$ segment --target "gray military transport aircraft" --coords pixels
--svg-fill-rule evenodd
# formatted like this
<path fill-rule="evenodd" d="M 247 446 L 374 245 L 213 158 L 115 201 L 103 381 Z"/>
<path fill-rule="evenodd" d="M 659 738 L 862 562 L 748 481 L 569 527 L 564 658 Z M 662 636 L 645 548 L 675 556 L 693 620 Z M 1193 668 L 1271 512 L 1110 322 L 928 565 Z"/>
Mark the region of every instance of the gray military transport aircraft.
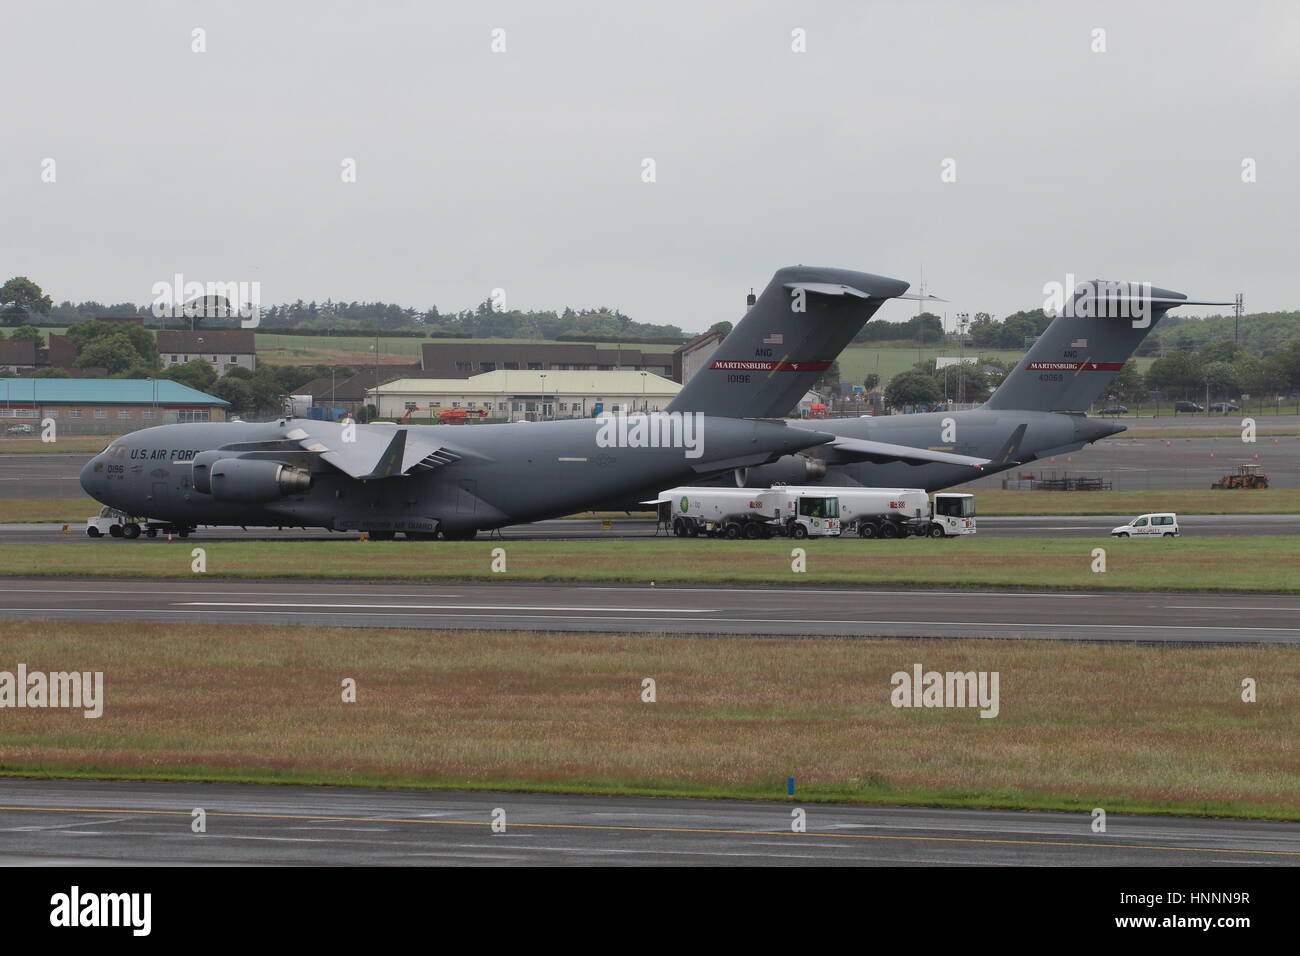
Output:
<path fill-rule="evenodd" d="M 264 423 L 199 423 L 156 426 L 120 437 L 84 467 L 80 483 L 91 497 L 126 514 L 145 517 L 186 534 L 202 524 L 368 531 L 372 537 L 469 539 L 482 530 L 563 515 L 613 502 L 636 502 L 669 487 L 774 462 L 808 447 L 842 441 L 835 434 L 731 414 L 709 415 L 691 410 L 604 418 L 516 424 L 412 426 L 376 423 L 363 425 L 286 418 Z M 779 271 L 774 281 L 798 300 L 792 326 L 812 328 L 818 348 L 833 356 L 849 341 L 841 333 L 852 325 L 842 314 L 870 315 L 888 299 L 903 296 L 908 284 L 859 272 L 798 267 Z M 774 395 L 806 390 L 804 364 L 794 361 L 769 371 Z M 939 452 L 903 452 L 968 470 L 984 460 Z M 853 306 L 846 309 L 842 288 L 854 288 Z M 140 535 L 138 523 L 124 528 L 127 538 Z"/>
<path fill-rule="evenodd" d="M 980 409 L 874 417 L 791 421 L 791 425 L 835 434 L 838 440 L 813 446 L 771 464 L 737 467 L 732 480 L 741 487 L 766 487 L 775 482 L 799 485 L 814 483 L 939 490 L 1039 458 L 1068 453 L 1126 428 L 1109 421 L 1087 418 L 1086 411 L 1167 311 L 1180 305 L 1229 305 L 1233 303 L 1192 301 L 1183 294 L 1138 283 L 1091 280 L 1078 285 L 1024 358 Z M 820 299 L 842 298 L 849 306 L 819 312 L 812 323 L 791 311 L 790 298 L 801 282 L 777 274 L 742 321 L 666 408 L 725 416 L 784 417 L 879 307 L 876 290 L 906 283 L 873 275 L 868 285 L 843 279 L 839 289 L 822 286 Z M 798 368 L 801 374 L 777 375 L 776 368 Z M 965 463 L 944 457 L 963 456 Z"/>

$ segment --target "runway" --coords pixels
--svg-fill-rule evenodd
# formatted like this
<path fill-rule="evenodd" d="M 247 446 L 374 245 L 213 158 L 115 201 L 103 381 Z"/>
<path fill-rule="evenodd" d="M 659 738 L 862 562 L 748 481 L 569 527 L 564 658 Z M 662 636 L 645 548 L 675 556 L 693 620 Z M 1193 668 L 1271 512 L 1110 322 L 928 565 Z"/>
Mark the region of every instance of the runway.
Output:
<path fill-rule="evenodd" d="M 672 588 L 450 583 L 406 586 L 368 585 L 308 581 L 273 583 L 198 580 L 174 581 L 75 579 L 0 579 L 0 619 L 21 620 L 212 622 L 284 625 L 492 630 L 527 630 L 719 636 L 1006 638 L 1194 644 L 1300 644 L 1300 597 L 1259 594 L 1126 593 L 882 590 L 815 588 Z"/>
<path fill-rule="evenodd" d="M 592 519 L 558 519 L 508 527 L 492 534 L 480 533 L 479 539 L 517 540 L 639 538 L 667 535 L 651 517 L 614 518 L 608 523 Z M 1108 538 L 1110 530 L 1133 516 L 1064 516 L 1042 515 L 1007 517 L 998 516 L 977 518 L 980 537 L 1016 538 Z M 1266 515 L 1179 515 L 1180 531 L 1186 537 L 1257 536 L 1300 536 L 1300 514 Z M 0 525 L 0 544 L 88 544 L 101 547 L 136 546 L 165 543 L 165 539 L 91 539 L 86 536 L 84 524 L 71 524 L 66 534 L 61 523 L 16 523 Z M 227 541 L 356 541 L 357 532 L 333 533 L 318 529 L 287 529 L 204 527 L 194 532 L 189 540 L 206 542 Z M 845 547 L 853 547 L 859 540 L 851 534 L 842 539 Z M 895 542 L 902 548 L 917 540 Z M 437 543 L 422 543 L 436 548 Z"/>
<path fill-rule="evenodd" d="M 0 865 L 453 865 L 636 866 L 672 865 L 853 866 L 943 865 L 958 866 L 1294 866 L 1300 863 L 1300 830 L 1294 823 L 1108 815 L 1106 833 L 1092 833 L 1090 814 L 823 805 L 788 802 L 750 802 L 441 791 L 407 791 L 214 784 L 0 779 Z M 792 809 L 806 812 L 806 833 L 792 832 Z M 194 808 L 206 812 L 206 833 L 191 832 Z M 505 832 L 492 831 L 495 810 L 504 811 Z"/>

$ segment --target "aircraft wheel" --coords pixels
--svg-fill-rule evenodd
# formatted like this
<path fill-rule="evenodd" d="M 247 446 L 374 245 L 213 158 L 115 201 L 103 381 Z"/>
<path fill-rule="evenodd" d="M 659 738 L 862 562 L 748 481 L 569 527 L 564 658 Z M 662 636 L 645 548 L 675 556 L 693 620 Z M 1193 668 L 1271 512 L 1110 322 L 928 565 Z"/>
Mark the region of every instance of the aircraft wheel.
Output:
<path fill-rule="evenodd" d="M 792 536 L 796 539 L 804 539 L 808 537 L 808 531 L 802 524 L 795 524 L 792 530 Z"/>
<path fill-rule="evenodd" d="M 733 522 L 726 525 L 724 532 L 724 536 L 728 539 L 733 540 L 740 539 L 742 532 L 742 530 L 739 524 Z"/>
<path fill-rule="evenodd" d="M 466 530 L 448 532 L 446 531 L 442 532 L 444 540 L 455 541 L 466 541 L 471 540 L 477 536 L 477 529 L 468 529 Z"/>
<path fill-rule="evenodd" d="M 141 533 L 141 529 L 139 525 L 133 522 L 124 526 L 123 531 L 123 535 L 128 539 L 134 539 L 139 537 Z"/>
<path fill-rule="evenodd" d="M 407 540 L 416 541 L 422 541 L 433 540 L 437 537 L 436 532 L 418 532 L 408 531 L 403 533 Z"/>
<path fill-rule="evenodd" d="M 178 533 L 181 538 L 187 538 L 191 532 L 188 529 L 181 529 Z"/>
<path fill-rule="evenodd" d="M 929 533 L 930 538 L 941 539 L 945 537 L 945 533 L 943 527 L 937 524 L 931 526 Z"/>
<path fill-rule="evenodd" d="M 152 539 L 157 537 L 158 533 L 156 528 L 151 527 L 145 530 L 145 536 Z"/>
<path fill-rule="evenodd" d="M 87 535 L 93 538 L 97 538 L 102 536 L 102 532 L 96 527 L 92 526 L 87 526 Z"/>
<path fill-rule="evenodd" d="M 762 527 L 752 522 L 746 524 L 743 533 L 746 540 L 754 540 L 760 538 L 763 533 Z"/>
<path fill-rule="evenodd" d="M 109 531 L 110 536 L 120 538 L 123 536 L 123 530 L 121 525 L 115 524 L 110 526 Z"/>

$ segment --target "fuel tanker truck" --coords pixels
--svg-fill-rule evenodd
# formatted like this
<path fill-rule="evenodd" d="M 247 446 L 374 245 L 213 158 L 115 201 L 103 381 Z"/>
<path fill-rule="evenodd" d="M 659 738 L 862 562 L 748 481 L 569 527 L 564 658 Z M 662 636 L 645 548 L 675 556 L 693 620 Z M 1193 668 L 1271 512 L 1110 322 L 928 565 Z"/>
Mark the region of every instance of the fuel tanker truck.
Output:
<path fill-rule="evenodd" d="M 839 502 L 840 523 L 844 534 L 856 534 L 864 538 L 897 538 L 915 535 L 940 538 L 976 534 L 975 502 L 972 494 L 947 492 L 934 494 L 932 498 L 922 489 L 889 489 L 849 486 L 786 486 L 787 491 L 816 491 L 835 495 Z"/>
<path fill-rule="evenodd" d="M 661 523 L 679 537 L 696 537 L 703 535 L 714 537 L 757 539 L 783 536 L 800 539 L 821 536 L 838 536 L 840 532 L 839 503 L 835 495 L 836 489 L 778 486 L 765 489 L 747 489 L 716 487 L 678 487 L 665 490 L 653 501 L 644 503 L 657 505 Z"/>

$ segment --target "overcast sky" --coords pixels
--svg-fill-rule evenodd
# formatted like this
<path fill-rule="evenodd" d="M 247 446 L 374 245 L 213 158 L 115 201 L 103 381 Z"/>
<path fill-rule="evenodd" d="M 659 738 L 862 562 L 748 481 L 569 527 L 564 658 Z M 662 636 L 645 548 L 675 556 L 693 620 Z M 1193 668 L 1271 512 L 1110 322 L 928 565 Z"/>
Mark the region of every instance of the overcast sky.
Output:
<path fill-rule="evenodd" d="M 27 274 L 55 299 L 148 302 L 159 280 L 260 281 L 263 303 L 302 299 L 382 300 L 452 312 L 504 288 L 508 308 L 614 305 L 639 320 L 696 329 L 743 314 L 745 293 L 786 264 L 834 265 L 902 278 L 951 300 L 944 310 L 1004 313 L 1042 305 L 1044 282 L 1095 277 L 1144 280 L 1206 299 L 1244 292 L 1248 312 L 1300 308 L 1300 122 L 1300 4 L 1292 2 L 847 2 L 339 3 L 308 2 L 54 3 L 14 5 L 5 20 L 4 148 L 0 151 L 0 279 Z M 916 306 L 894 302 L 880 318 L 905 319 Z M 356 159 L 356 182 L 341 181 L 344 159 Z M 492 53 L 493 28 L 505 30 L 505 53 Z M 194 29 L 206 30 L 206 53 L 192 52 Z M 1242 182 L 1244 159 L 1255 160 L 1257 182 Z M 955 160 L 956 182 L 941 182 L 945 159 Z M 656 182 L 643 182 L 643 159 L 654 159 Z M 793 30 L 805 30 L 806 52 L 793 52 Z M 45 159 L 54 159 L 55 182 L 41 182 Z M 1105 52 L 1093 52 L 1095 28 L 1105 29 Z"/>

